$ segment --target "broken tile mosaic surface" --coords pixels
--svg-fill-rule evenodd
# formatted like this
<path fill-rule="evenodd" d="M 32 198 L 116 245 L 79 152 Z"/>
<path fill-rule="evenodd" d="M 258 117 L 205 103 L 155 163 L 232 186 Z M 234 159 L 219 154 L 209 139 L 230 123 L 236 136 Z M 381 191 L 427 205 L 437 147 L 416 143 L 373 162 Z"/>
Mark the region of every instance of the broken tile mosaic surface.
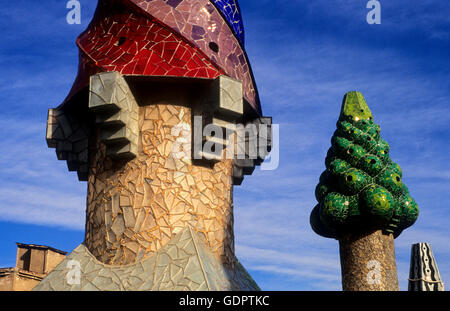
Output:
<path fill-rule="evenodd" d="M 79 74 L 69 97 L 87 84 L 90 76 L 95 73 L 105 71 L 116 71 L 126 75 L 182 76 L 183 77 L 214 78 L 224 72 L 216 66 L 200 51 L 184 40 L 181 36 L 154 20 L 135 12 L 120 1 L 108 2 L 101 1 L 90 27 L 77 39 L 81 57 L 80 63 Z"/>
<path fill-rule="evenodd" d="M 174 7 L 162 0 L 154 0 L 150 1 L 142 0 L 130 0 L 145 11 L 176 31 L 191 42 L 222 68 L 226 74 L 242 82 L 244 86 L 244 96 L 255 109 L 260 112 L 259 100 L 252 74 L 250 65 L 244 50 L 239 41 L 225 19 L 215 6 L 208 0 L 183 0 Z M 214 43 L 218 45 L 219 49 L 218 53 L 210 48 L 210 43 Z"/>
<path fill-rule="evenodd" d="M 77 41 L 80 51 L 79 73 L 66 101 L 88 84 L 89 77 L 93 74 L 104 71 L 117 71 L 125 75 L 143 75 L 189 77 L 213 79 L 220 75 L 225 74 L 243 83 L 244 96 L 257 113 L 261 114 L 260 104 L 249 61 L 243 48 L 232 29 L 217 8 L 209 0 L 190 0 L 172 1 L 154 0 L 150 1 L 138 0 L 100 1 L 93 20 L 87 30 L 81 34 Z M 224 16 L 233 16 L 234 21 L 232 25 L 239 25 L 240 17 L 238 7 L 230 2 L 227 6 L 224 1 L 217 1 L 216 5 L 224 10 Z M 137 5 L 138 9 L 130 3 Z"/>
<path fill-rule="evenodd" d="M 203 236 L 188 226 L 173 237 L 169 242 L 150 257 L 133 264 L 117 266 L 107 265 L 97 260 L 82 243 L 37 286 L 33 291 L 157 291 L 243 291 L 261 290 L 244 268 L 234 256 L 233 260 L 235 263 L 231 269 L 223 265 L 211 251 Z M 78 271 L 73 271 L 73 262 L 78 267 Z"/>
<path fill-rule="evenodd" d="M 191 129 L 191 108 L 161 103 L 140 108 L 139 124 L 140 130 L 140 142 L 139 151 L 136 158 L 119 167 L 106 154 L 106 147 L 99 137 L 99 133 L 94 135 L 90 150 L 90 166 L 88 186 L 87 219 L 85 243 L 91 252 L 101 261 L 107 264 L 129 264 L 149 256 L 168 243 L 172 236 L 189 225 L 203 235 L 212 251 L 227 265 L 232 265 L 234 254 L 233 216 L 232 207 L 232 160 L 225 160 L 210 166 L 194 165 L 190 159 L 172 157 L 173 145 L 179 137 L 173 135 L 173 127 L 182 124 Z"/>
<path fill-rule="evenodd" d="M 188 157 L 174 157 L 174 151 L 181 138 L 191 147 L 193 116 L 219 118 L 223 128 L 234 124 L 244 113 L 244 98 L 260 113 L 259 101 L 247 57 L 239 40 L 243 40 L 243 32 L 234 28 L 242 23 L 237 2 L 231 1 L 181 0 L 118 0 L 112 1 L 100 0 L 94 19 L 77 41 L 80 51 L 79 73 L 71 91 L 77 100 L 66 101 L 62 106 L 49 112 L 48 135 L 49 147 L 56 147 L 58 156 L 68 160 L 69 165 L 83 163 L 83 178 L 88 180 L 85 242 L 68 257 L 79 261 L 83 272 L 83 281 L 80 286 L 67 288 L 65 276 L 67 266 L 62 265 L 42 283 L 40 289 L 53 290 L 256 290 L 257 286 L 236 259 L 234 253 L 233 211 L 232 192 L 236 178 L 233 174 L 234 159 L 223 155 L 214 161 L 197 162 Z M 161 90 L 155 85 L 145 84 L 146 93 L 137 87 L 141 81 L 149 82 L 148 78 L 124 76 L 175 76 L 201 79 L 175 79 L 188 84 L 183 92 L 183 83 L 178 84 L 175 93 L 167 83 Z M 74 111 L 86 118 L 87 130 L 79 133 L 80 120 L 70 120 Z M 241 174 L 248 174 L 255 165 L 253 161 L 249 167 L 241 165 Z M 78 94 L 89 94 L 89 105 L 83 106 L 87 100 L 79 100 Z M 193 100 L 191 87 L 199 92 Z M 77 92 L 89 84 L 89 91 Z M 128 85 L 128 81 L 135 81 L 135 85 Z M 83 146 L 73 145 L 83 141 Z M 174 134 L 174 128 L 181 130 Z"/>

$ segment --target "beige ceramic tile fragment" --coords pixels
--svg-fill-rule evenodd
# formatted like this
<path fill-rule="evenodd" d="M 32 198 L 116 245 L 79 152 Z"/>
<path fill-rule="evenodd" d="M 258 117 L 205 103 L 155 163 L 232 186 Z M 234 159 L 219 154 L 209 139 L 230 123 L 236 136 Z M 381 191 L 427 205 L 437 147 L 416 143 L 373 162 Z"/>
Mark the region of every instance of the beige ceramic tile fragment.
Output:
<path fill-rule="evenodd" d="M 111 264 L 129 264 L 138 258 L 136 249 L 131 250 L 124 245 L 134 240 L 145 249 L 144 258 L 150 256 L 169 241 L 172 236 L 190 224 L 197 226 L 199 231 L 208 227 L 207 221 L 197 217 L 202 214 L 228 230 L 232 230 L 232 222 L 223 211 L 231 210 L 231 161 L 225 160 L 210 168 L 193 165 L 191 161 L 184 159 L 180 160 L 171 158 L 172 142 L 176 140 L 171 134 L 171 128 L 166 122 L 173 123 L 181 121 L 191 124 L 190 108 L 159 104 L 140 108 L 140 122 L 141 126 L 140 143 L 142 147 L 136 158 L 123 167 L 118 169 L 108 163 L 104 147 L 100 141 L 98 151 L 91 150 L 91 175 L 89 179 L 88 198 L 88 220 L 86 239 L 88 247 L 97 258 Z M 206 241 L 221 260 L 228 261 L 231 257 L 225 252 L 234 252 L 232 234 L 206 233 Z M 105 251 L 109 246 L 105 243 L 106 237 L 119 249 L 123 249 L 123 255 L 110 257 L 105 255 Z M 100 212 L 112 211 L 110 219 L 97 219 L 93 213 L 96 205 Z M 110 223 L 113 230 L 106 232 L 99 229 L 106 223 Z M 148 215 L 140 211 L 147 210 Z M 120 211 L 120 206 L 127 208 Z M 128 228 L 126 236 L 124 227 Z"/>

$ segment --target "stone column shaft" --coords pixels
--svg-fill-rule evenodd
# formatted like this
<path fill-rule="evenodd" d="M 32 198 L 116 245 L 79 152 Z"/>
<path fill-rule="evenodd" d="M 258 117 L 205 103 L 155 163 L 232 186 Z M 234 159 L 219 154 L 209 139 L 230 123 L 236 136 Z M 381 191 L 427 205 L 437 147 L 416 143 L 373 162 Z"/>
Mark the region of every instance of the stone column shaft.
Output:
<path fill-rule="evenodd" d="M 383 234 L 381 230 L 376 231 L 359 235 L 346 235 L 339 239 L 342 277 L 343 291 L 398 291 L 399 289 L 396 265 L 394 239 L 392 234 L 388 235 Z"/>

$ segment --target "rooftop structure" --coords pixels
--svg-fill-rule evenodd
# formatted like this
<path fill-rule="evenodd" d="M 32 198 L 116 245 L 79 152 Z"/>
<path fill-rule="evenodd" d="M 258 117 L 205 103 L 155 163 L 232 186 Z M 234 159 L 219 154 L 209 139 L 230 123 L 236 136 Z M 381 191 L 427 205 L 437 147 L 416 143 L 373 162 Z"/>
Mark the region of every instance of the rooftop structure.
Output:
<path fill-rule="evenodd" d="M 66 252 L 48 246 L 29 244 L 17 243 L 17 251 L 16 266 L 12 268 L 0 268 L 0 291 L 28 291 L 32 289 L 65 258 Z"/>

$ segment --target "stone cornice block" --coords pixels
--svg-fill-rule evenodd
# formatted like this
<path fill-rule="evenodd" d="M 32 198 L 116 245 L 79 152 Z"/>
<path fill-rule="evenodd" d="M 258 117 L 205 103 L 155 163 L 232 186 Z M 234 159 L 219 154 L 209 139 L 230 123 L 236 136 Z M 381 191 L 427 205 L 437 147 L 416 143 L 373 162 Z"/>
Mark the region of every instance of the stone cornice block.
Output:
<path fill-rule="evenodd" d="M 244 175 L 252 175 L 255 169 L 255 166 L 259 166 L 269 154 L 272 148 L 272 117 L 260 117 L 246 124 L 246 130 L 240 133 L 238 131 L 238 143 L 236 148 L 237 154 L 234 161 L 233 178 L 234 185 L 241 185 L 243 181 Z M 247 134 L 253 134 L 248 137 Z M 239 141 L 244 142 L 239 144 Z"/>
<path fill-rule="evenodd" d="M 107 154 L 114 158 L 134 158 L 137 153 L 138 139 L 139 135 L 138 112 L 138 105 L 134 96 L 128 84 L 122 75 L 117 72 L 104 72 L 92 76 L 90 81 L 89 96 L 89 108 L 95 115 L 96 122 L 102 129 L 101 138 L 107 147 Z"/>
<path fill-rule="evenodd" d="M 59 160 L 66 160 L 69 171 L 76 171 L 80 181 L 86 181 L 88 173 L 88 146 L 89 128 L 85 125 L 72 118 L 62 110 L 58 109 L 49 109 L 48 113 L 46 139 L 49 148 L 55 148 L 57 156 Z"/>
<path fill-rule="evenodd" d="M 224 75 L 222 75 L 214 80 L 210 89 L 209 99 L 208 99 L 215 112 L 215 115 L 222 115 L 228 119 L 235 120 L 239 118 L 243 115 L 244 111 L 244 104 L 242 83 L 236 80 Z"/>

